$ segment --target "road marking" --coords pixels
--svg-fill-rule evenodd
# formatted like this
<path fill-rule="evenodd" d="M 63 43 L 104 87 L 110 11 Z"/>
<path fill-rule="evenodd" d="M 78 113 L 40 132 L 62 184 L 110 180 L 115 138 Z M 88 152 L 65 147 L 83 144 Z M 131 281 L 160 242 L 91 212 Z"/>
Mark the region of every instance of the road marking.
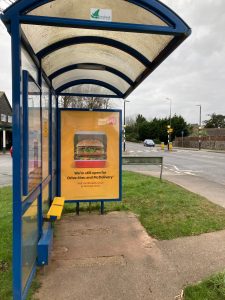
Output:
<path fill-rule="evenodd" d="M 201 173 L 202 171 L 186 170 L 180 169 L 175 165 L 167 164 L 167 166 L 169 166 L 169 169 L 171 171 L 177 174 L 178 175 L 187 175 L 196 176 L 198 175 L 194 173 Z M 168 167 L 165 166 L 164 167 L 164 168 L 168 168 Z"/>
<path fill-rule="evenodd" d="M 197 175 L 191 172 L 183 172 L 187 175 L 197 176 Z"/>
<path fill-rule="evenodd" d="M 200 156 L 199 157 L 199 158 L 203 157 L 204 158 L 215 159 L 215 157 L 214 156 L 202 155 Z"/>

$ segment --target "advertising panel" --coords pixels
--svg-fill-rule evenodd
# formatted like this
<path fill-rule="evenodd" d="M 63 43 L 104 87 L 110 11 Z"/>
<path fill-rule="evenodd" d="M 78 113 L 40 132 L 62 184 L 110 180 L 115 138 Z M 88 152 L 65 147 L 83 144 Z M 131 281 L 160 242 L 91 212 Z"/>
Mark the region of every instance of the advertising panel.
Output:
<path fill-rule="evenodd" d="M 120 141 L 121 115 L 120 111 L 107 111 L 65 110 L 61 110 L 60 120 L 61 124 L 60 132 L 61 136 L 61 195 L 67 200 L 85 201 L 92 200 L 120 200 L 120 185 L 121 179 L 120 164 L 121 146 Z"/>

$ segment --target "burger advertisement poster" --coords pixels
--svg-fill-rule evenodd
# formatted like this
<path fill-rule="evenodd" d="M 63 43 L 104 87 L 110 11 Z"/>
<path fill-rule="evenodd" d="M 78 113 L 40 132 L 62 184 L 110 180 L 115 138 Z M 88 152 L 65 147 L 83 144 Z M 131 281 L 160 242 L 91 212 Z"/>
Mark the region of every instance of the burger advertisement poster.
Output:
<path fill-rule="evenodd" d="M 96 110 L 92 111 L 86 110 L 66 110 L 62 109 L 60 112 L 60 141 L 61 155 L 60 159 L 61 173 L 61 195 L 67 200 L 75 201 L 108 200 L 120 200 L 121 190 L 120 192 L 121 172 L 120 168 L 121 144 L 120 138 L 121 126 L 121 110 Z"/>

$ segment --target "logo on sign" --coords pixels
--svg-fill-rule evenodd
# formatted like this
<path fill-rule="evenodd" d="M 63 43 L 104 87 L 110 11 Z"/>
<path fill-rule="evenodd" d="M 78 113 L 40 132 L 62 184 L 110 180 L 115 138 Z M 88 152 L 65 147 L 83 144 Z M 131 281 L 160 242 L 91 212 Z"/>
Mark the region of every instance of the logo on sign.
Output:
<path fill-rule="evenodd" d="M 112 13 L 111 9 L 103 9 L 95 8 L 91 8 L 90 14 L 90 18 L 91 20 L 100 21 L 111 22 L 112 20 Z"/>

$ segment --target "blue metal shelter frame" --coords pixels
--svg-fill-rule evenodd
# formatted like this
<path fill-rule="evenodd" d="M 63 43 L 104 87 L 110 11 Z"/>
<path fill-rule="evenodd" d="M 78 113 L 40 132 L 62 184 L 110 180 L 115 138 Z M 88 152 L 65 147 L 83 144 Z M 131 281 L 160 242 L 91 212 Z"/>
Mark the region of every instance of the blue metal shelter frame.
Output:
<path fill-rule="evenodd" d="M 47 263 L 39 257 L 39 245 L 44 243 L 51 244 L 52 232 L 52 227 L 44 222 L 45 209 L 49 206 L 53 198 L 57 193 L 57 182 L 59 178 L 59 167 L 56 162 L 59 154 L 57 135 L 58 96 L 77 96 L 125 98 L 150 74 L 190 35 L 191 31 L 187 24 L 169 8 L 157 0 L 128 0 L 127 3 L 152 14 L 161 21 L 164 25 L 118 22 L 108 22 L 32 14 L 35 9 L 58 1 L 40 0 L 19 0 L 5 10 L 1 18 L 11 36 L 12 58 L 12 89 L 13 123 L 13 296 L 15 300 L 25 299 L 36 270 L 36 261 L 40 264 Z M 23 191 L 25 178 L 22 172 L 24 166 L 28 169 L 23 152 L 28 149 L 26 144 L 29 127 L 23 126 L 28 115 L 21 96 L 27 91 L 22 91 L 22 70 L 26 70 L 40 88 L 41 110 L 41 137 L 42 149 L 45 142 L 48 159 L 48 167 L 44 166 L 43 159 L 43 150 L 41 159 L 42 163 L 42 179 L 28 195 L 24 195 Z M 108 32 L 116 32 L 140 34 L 159 36 L 170 36 L 171 38 L 153 59 L 148 58 L 139 50 L 138 45 L 129 45 L 124 42 L 115 40 L 110 37 L 92 36 L 83 36 L 64 38 L 35 51 L 35 47 L 31 40 L 32 36 L 26 33 L 25 26 L 44 26 L 62 28 L 93 30 Z M 129 57 L 142 66 L 141 72 L 133 78 L 118 67 L 98 61 L 85 61 L 75 62 L 47 72 L 43 62 L 46 57 L 66 47 L 72 47 L 86 44 L 100 45 L 106 46 L 110 49 L 116 49 Z M 105 82 L 103 75 L 102 80 L 94 78 L 80 78 L 61 83 L 56 89 L 53 81 L 71 71 L 88 70 L 103 70 L 127 84 L 128 88 L 122 91 L 113 83 Z M 85 88 L 88 84 L 106 89 L 109 93 L 101 93 L 101 89 L 94 93 L 70 91 L 69 88 L 83 85 Z M 43 118 L 48 124 L 47 140 L 43 135 Z M 26 262 L 29 268 L 24 267 L 24 253 L 34 253 Z M 24 65 L 23 58 L 25 54 L 28 64 Z"/>
<path fill-rule="evenodd" d="M 92 112 L 115 112 L 119 114 L 119 150 L 118 148 L 119 156 L 119 183 L 118 181 L 119 187 L 119 194 L 118 198 L 107 199 L 92 200 L 88 199 L 84 200 L 76 200 L 70 199 L 72 200 L 66 200 L 65 202 L 71 203 L 88 202 L 93 202 L 95 203 L 100 201 L 102 206 L 104 207 L 104 202 L 108 202 L 121 201 L 122 199 L 122 146 L 121 148 L 122 142 L 122 114 L 121 110 L 111 109 L 93 109 Z M 89 111 L 88 109 L 84 109 L 64 108 L 60 108 L 62 109 L 58 109 L 58 155 L 57 159 L 58 159 L 59 172 L 60 174 L 61 158 L 61 153 L 60 155 L 61 149 L 61 137 L 62 133 L 61 126 L 61 112 L 66 111 L 77 111 L 82 112 Z M 61 194 L 61 178 L 59 175 L 58 180 L 58 186 L 57 184 L 58 190 L 58 194 Z"/>

